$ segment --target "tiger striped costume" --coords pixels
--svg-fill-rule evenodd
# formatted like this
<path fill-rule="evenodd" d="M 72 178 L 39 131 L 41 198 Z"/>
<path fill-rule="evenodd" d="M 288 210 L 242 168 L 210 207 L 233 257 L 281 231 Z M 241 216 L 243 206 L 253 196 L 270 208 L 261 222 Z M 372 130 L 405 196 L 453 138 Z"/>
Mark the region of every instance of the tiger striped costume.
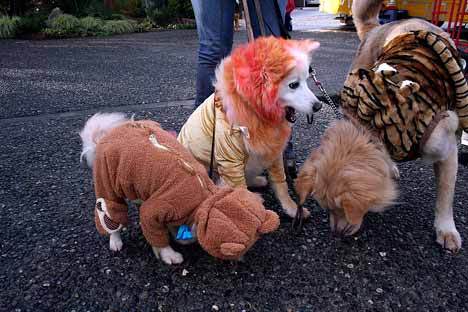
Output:
<path fill-rule="evenodd" d="M 460 127 L 466 131 L 468 130 L 468 86 L 458 59 L 458 53 L 452 45 L 442 37 L 432 32 L 424 31 L 414 31 L 397 36 L 385 46 L 382 54 L 371 69 L 355 69 L 348 76 L 341 94 L 341 103 L 344 116 L 356 123 L 367 127 L 385 144 L 390 154 L 395 161 L 411 160 L 420 156 L 421 150 L 438 122 L 447 115 L 446 110 L 452 110 L 456 112 L 460 121 Z"/>

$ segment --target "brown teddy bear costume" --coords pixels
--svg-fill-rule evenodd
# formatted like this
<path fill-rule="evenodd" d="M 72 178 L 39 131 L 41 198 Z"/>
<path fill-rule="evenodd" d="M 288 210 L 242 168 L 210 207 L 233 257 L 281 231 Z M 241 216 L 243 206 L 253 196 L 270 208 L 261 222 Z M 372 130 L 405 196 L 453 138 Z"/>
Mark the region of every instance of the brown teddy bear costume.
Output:
<path fill-rule="evenodd" d="M 93 169 L 94 180 L 97 203 L 95 213 L 95 220 L 98 231 L 104 235 L 116 231 L 127 224 L 128 208 L 125 199 L 133 200 L 140 199 L 144 201 L 140 209 L 140 221 L 143 233 L 146 239 L 152 246 L 161 248 L 169 245 L 168 226 L 196 225 L 196 235 L 201 246 L 212 256 L 223 259 L 238 259 L 253 245 L 260 235 L 274 231 L 279 225 L 279 219 L 276 213 L 265 209 L 259 196 L 250 192 L 244 188 L 223 188 L 215 186 L 207 175 L 205 168 L 201 165 L 179 144 L 174 136 L 162 129 L 158 123 L 150 121 L 127 121 L 110 130 L 99 139 L 96 146 L 96 153 Z"/>

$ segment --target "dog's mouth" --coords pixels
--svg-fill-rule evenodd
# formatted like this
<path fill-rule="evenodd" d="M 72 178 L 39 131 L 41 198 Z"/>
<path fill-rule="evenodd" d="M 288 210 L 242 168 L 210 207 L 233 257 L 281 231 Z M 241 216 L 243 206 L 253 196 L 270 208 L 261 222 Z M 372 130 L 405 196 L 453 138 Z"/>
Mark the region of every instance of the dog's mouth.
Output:
<path fill-rule="evenodd" d="M 289 106 L 286 106 L 285 111 L 286 111 L 286 115 L 285 117 L 287 121 L 291 123 L 295 123 L 297 119 L 296 116 L 296 110 L 293 108 Z"/>
<path fill-rule="evenodd" d="M 295 123 L 297 119 L 296 116 L 296 110 L 293 108 L 289 106 L 286 106 L 285 108 L 286 114 L 285 118 L 288 122 L 293 123 Z M 313 122 L 313 113 L 311 114 L 307 114 L 307 120 L 308 124 L 312 124 Z"/>

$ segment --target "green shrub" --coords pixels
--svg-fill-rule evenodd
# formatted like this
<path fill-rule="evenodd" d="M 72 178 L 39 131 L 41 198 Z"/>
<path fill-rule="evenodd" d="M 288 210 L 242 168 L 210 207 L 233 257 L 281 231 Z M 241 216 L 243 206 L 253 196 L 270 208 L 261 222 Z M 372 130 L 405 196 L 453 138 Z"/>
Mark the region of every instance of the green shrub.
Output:
<path fill-rule="evenodd" d="M 101 19 L 89 16 L 80 19 L 80 29 L 79 31 L 81 35 L 95 35 L 103 31 L 103 22 Z"/>
<path fill-rule="evenodd" d="M 192 7 L 191 2 L 190 0 L 168 0 L 167 5 L 167 7 L 170 13 L 174 16 L 178 18 L 194 18 L 194 15 Z"/>
<path fill-rule="evenodd" d="M 37 33 L 42 31 L 46 25 L 47 16 L 42 14 L 35 14 L 27 16 L 21 17 L 19 22 L 18 29 L 18 33 L 22 34 L 26 34 Z"/>
<path fill-rule="evenodd" d="M 45 30 L 52 34 L 56 34 L 59 36 L 66 36 L 78 33 L 80 25 L 80 20 L 72 15 L 66 14 L 62 14 L 64 15 L 60 15 L 49 22 L 48 28 Z"/>
<path fill-rule="evenodd" d="M 196 27 L 196 25 L 192 24 L 177 23 L 175 24 L 170 24 L 165 27 L 168 29 L 179 29 L 177 30 L 184 29 L 195 29 Z"/>
<path fill-rule="evenodd" d="M 106 21 L 103 27 L 103 33 L 107 35 L 116 34 L 121 34 L 134 32 L 137 30 L 137 26 L 135 22 L 134 21 L 126 20 L 108 20 L 110 21 Z"/>
<path fill-rule="evenodd" d="M 153 23 L 150 19 L 146 18 L 141 22 L 137 24 L 137 28 L 136 31 L 139 32 L 146 32 L 150 31 L 154 28 L 154 24 Z"/>
<path fill-rule="evenodd" d="M 0 39 L 13 38 L 15 37 L 18 31 L 18 27 L 20 19 L 21 18 L 15 17 L 0 16 Z"/>
<path fill-rule="evenodd" d="M 171 26 L 168 28 L 174 28 L 173 25 L 177 23 L 182 18 L 194 18 L 193 10 L 191 4 L 190 0 L 168 0 L 167 5 L 163 6 L 162 5 L 151 8 L 147 10 L 147 17 L 151 19 L 156 25 L 164 27 Z M 189 28 L 193 28 L 194 27 L 186 26 Z"/>
<path fill-rule="evenodd" d="M 174 17 L 174 16 L 170 14 L 169 10 L 166 8 L 158 9 L 160 8 L 155 8 L 147 11 L 147 17 L 153 21 L 155 25 L 164 27 L 168 25 L 173 21 Z"/>

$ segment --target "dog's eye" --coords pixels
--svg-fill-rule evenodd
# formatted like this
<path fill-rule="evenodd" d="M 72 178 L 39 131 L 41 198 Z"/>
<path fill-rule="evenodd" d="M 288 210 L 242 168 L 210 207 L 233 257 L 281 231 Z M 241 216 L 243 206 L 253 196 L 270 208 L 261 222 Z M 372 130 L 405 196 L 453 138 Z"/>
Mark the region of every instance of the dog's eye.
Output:
<path fill-rule="evenodd" d="M 299 87 L 300 83 L 297 81 L 295 82 L 293 82 L 289 84 L 289 87 L 292 89 L 297 89 Z"/>

